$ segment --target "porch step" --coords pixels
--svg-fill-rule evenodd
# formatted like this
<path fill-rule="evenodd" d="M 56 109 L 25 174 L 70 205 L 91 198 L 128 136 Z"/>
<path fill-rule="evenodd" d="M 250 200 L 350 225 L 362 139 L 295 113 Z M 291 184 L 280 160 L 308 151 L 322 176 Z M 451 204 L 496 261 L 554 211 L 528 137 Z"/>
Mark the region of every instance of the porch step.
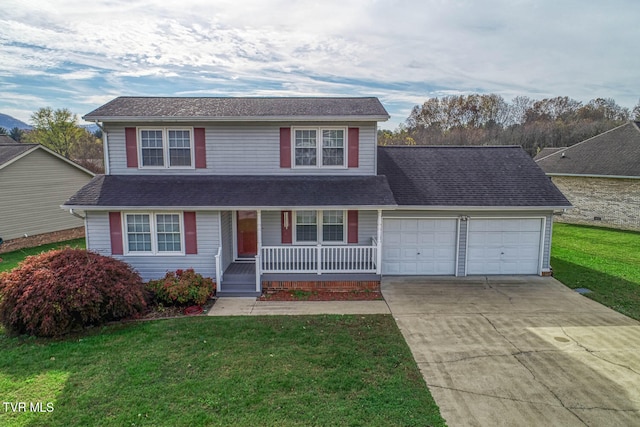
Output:
<path fill-rule="evenodd" d="M 255 283 L 230 283 L 223 280 L 222 285 L 223 290 L 217 292 L 217 296 L 222 297 L 241 297 L 260 296 L 261 293 L 255 291 Z"/>

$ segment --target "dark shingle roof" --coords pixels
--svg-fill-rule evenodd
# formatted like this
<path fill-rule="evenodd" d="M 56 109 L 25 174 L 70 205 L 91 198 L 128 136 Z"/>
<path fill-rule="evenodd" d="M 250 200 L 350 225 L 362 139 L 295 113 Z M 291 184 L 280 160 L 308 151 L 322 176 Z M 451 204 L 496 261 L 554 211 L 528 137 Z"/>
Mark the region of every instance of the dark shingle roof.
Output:
<path fill-rule="evenodd" d="M 403 147 L 378 147 L 378 174 L 386 176 L 398 205 L 413 206 L 519 207 L 570 207 L 569 202 L 521 147 L 469 147 L 401 146 Z"/>
<path fill-rule="evenodd" d="M 70 207 L 76 206 L 91 207 L 275 207 L 326 206 L 395 206 L 395 201 L 385 177 L 381 176 L 328 177 L 320 176 L 296 176 L 292 177 L 274 176 L 145 176 L 99 175 L 70 198 L 65 204 Z"/>
<path fill-rule="evenodd" d="M 38 145 L 36 144 L 31 144 L 19 143 L 7 137 L 11 142 L 0 141 L 0 167 L 16 157 L 32 149 Z"/>
<path fill-rule="evenodd" d="M 360 98 L 309 98 L 273 97 L 269 98 L 233 97 L 119 97 L 84 116 L 85 120 L 132 120 L 138 118 L 174 120 L 187 119 L 216 120 L 246 120 L 251 118 L 264 120 L 325 118 L 339 119 L 387 120 L 390 116 L 376 97 Z"/>
<path fill-rule="evenodd" d="M 551 154 L 555 153 L 560 150 L 564 150 L 568 147 L 544 147 L 533 157 L 534 161 L 536 161 L 540 159 L 548 156 Z"/>
<path fill-rule="evenodd" d="M 630 122 L 626 124 L 549 155 L 536 160 L 538 164 L 547 174 L 601 176 L 636 177 L 640 177 L 640 122 Z"/>

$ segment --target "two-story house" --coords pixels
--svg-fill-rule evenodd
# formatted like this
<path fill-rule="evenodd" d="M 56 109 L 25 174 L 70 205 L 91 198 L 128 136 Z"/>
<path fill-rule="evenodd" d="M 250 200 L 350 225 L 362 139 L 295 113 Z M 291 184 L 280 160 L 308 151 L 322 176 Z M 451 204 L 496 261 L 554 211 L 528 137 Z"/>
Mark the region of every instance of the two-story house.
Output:
<path fill-rule="evenodd" d="M 379 289 L 381 275 L 548 274 L 553 210 L 570 207 L 567 200 L 520 147 L 377 147 L 377 123 L 390 117 L 377 98 L 189 98 L 119 97 L 83 117 L 99 124 L 103 129 L 106 172 L 71 197 L 63 207 L 85 217 L 87 248 L 128 262 L 146 279 L 158 278 L 171 270 L 191 268 L 215 279 L 220 295 L 258 294 L 265 290 L 290 289 L 327 289 L 338 290 Z"/>

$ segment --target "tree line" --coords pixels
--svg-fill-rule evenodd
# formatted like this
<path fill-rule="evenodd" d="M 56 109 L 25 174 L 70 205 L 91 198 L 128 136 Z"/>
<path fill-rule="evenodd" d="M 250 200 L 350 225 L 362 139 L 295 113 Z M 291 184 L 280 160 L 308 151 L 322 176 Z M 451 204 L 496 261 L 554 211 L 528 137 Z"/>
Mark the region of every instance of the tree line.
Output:
<path fill-rule="evenodd" d="M 0 126 L 0 134 L 8 135 L 17 142 L 32 143 L 38 143 L 96 173 L 104 173 L 102 135 L 100 130 L 93 133 L 79 125 L 77 116 L 66 108 L 54 110 L 48 106 L 38 110 L 31 115 L 32 130 L 23 130 L 16 127 L 9 131 Z"/>
<path fill-rule="evenodd" d="M 619 106 L 613 99 L 597 98 L 585 103 L 563 96 L 538 100 L 523 96 L 516 97 L 509 103 L 497 94 L 471 94 L 431 98 L 422 104 L 414 107 L 405 122 L 394 131 L 382 130 L 378 131 L 378 144 L 383 145 L 520 145 L 533 156 L 543 147 L 558 147 L 569 146 L 621 125 L 630 120 L 640 120 L 640 100 L 633 110 Z"/>

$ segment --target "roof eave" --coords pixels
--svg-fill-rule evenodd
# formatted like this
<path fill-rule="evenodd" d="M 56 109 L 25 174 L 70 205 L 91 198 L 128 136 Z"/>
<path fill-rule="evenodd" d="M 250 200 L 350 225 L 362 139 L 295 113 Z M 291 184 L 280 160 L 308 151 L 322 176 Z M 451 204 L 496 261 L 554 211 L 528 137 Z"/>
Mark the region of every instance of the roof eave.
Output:
<path fill-rule="evenodd" d="M 567 209 L 572 208 L 572 205 L 528 206 L 475 206 L 471 205 L 467 206 L 439 205 L 398 205 L 397 210 L 422 210 L 445 211 L 469 211 L 473 210 L 478 211 L 533 211 L 538 210 L 543 211 Z"/>
<path fill-rule="evenodd" d="M 546 173 L 546 175 L 551 176 L 564 176 L 579 177 L 602 178 L 625 179 L 640 179 L 640 176 L 636 176 L 614 175 L 591 174 L 581 174 L 559 173 Z"/>
<path fill-rule="evenodd" d="M 63 204 L 60 208 L 68 210 L 72 209 L 76 210 L 91 211 L 151 211 L 158 210 L 167 211 L 171 210 L 200 211 L 218 211 L 241 210 L 261 210 L 270 211 L 293 210 L 366 210 L 395 209 L 398 205 L 320 205 L 298 206 L 252 206 L 248 205 L 228 206 L 107 206 L 85 205 L 73 205 Z"/>
<path fill-rule="evenodd" d="M 113 122 L 244 122 L 248 121 L 255 122 L 283 122 L 338 121 L 342 122 L 349 121 L 368 121 L 383 122 L 389 120 L 390 115 L 354 115 L 346 116 L 342 115 L 330 116 L 192 116 L 186 117 L 164 116 L 111 116 L 87 115 L 82 117 L 84 121 Z"/>

